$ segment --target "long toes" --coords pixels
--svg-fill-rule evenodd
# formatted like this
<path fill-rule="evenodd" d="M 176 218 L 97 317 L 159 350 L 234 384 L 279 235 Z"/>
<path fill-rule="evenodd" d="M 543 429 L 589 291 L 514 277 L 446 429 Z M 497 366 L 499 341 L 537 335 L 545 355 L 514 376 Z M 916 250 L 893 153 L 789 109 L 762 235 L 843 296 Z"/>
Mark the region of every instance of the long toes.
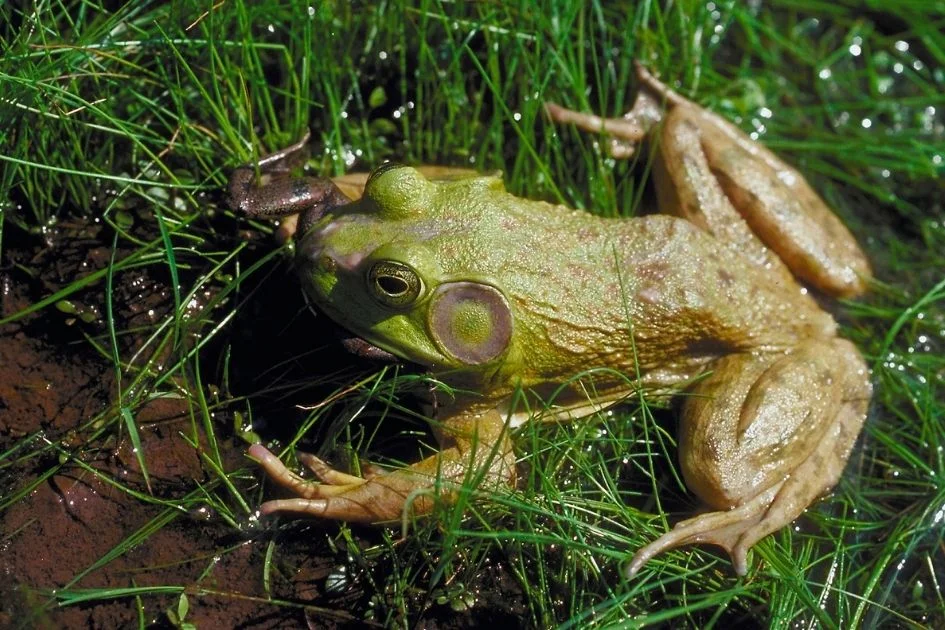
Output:
<path fill-rule="evenodd" d="M 258 462 L 270 479 L 279 485 L 303 497 L 312 497 L 313 484 L 285 467 L 276 455 L 260 444 L 254 444 L 248 449 L 247 454 Z"/>
<path fill-rule="evenodd" d="M 267 501 L 260 506 L 261 513 L 265 515 L 276 513 L 298 515 L 343 520 L 351 522 L 372 523 L 395 520 L 400 517 L 405 503 L 405 497 L 382 486 L 347 488 L 322 485 L 318 487 L 320 496 L 313 498 L 297 498 Z"/>
<path fill-rule="evenodd" d="M 263 515 L 278 514 L 290 514 L 304 516 L 339 519 L 355 521 L 362 520 L 356 517 L 364 510 L 353 509 L 348 500 L 337 498 L 322 498 L 308 499 L 298 498 L 266 501 L 260 507 L 260 511 Z"/>
<path fill-rule="evenodd" d="M 298 459 L 303 465 L 314 473 L 321 482 L 334 486 L 358 486 L 365 483 L 365 479 L 338 471 L 330 466 L 319 458 L 308 453 L 301 452 L 297 452 L 296 455 Z"/>
<path fill-rule="evenodd" d="M 325 509 L 326 500 L 322 499 L 309 499 L 295 498 L 293 499 L 283 499 L 266 501 L 259 506 L 259 510 L 263 515 L 282 514 L 295 514 L 302 515 L 321 516 Z"/>
<path fill-rule="evenodd" d="M 746 554 L 751 545 L 743 546 L 739 544 L 740 536 L 745 526 L 734 524 L 710 531 L 684 532 L 671 531 L 637 551 L 625 568 L 625 576 L 629 579 L 636 575 L 644 565 L 656 556 L 664 552 L 677 547 L 696 544 L 708 544 L 720 547 L 730 555 L 736 573 L 741 576 L 747 574 L 747 567 Z"/>
<path fill-rule="evenodd" d="M 547 101 L 544 105 L 545 112 L 552 121 L 559 124 L 572 124 L 584 131 L 591 133 L 605 133 L 613 137 L 632 143 L 640 142 L 646 134 L 646 130 L 636 121 L 623 118 L 605 118 L 592 114 L 583 113 L 568 109 Z M 632 150 L 621 143 L 620 150 L 628 155 L 632 154 Z"/>
<path fill-rule="evenodd" d="M 625 570 L 625 575 L 629 578 L 634 576 L 646 562 L 662 552 L 681 546 L 695 544 L 708 544 L 721 547 L 731 556 L 735 572 L 741 576 L 747 574 L 747 551 L 760 539 L 784 525 L 779 520 L 766 518 L 771 505 L 783 485 L 783 481 L 761 493 L 748 502 L 731 510 L 706 513 L 680 522 L 671 530 L 636 552 Z"/>

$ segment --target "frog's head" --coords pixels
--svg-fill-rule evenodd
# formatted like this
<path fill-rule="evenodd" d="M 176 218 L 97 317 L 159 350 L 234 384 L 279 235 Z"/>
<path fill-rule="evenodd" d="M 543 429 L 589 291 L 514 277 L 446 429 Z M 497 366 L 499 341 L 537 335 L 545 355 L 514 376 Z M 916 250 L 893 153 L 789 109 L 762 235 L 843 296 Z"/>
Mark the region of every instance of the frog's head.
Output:
<path fill-rule="evenodd" d="M 298 246 L 299 265 L 305 292 L 326 314 L 363 340 L 401 358 L 427 366 L 438 372 L 449 370 L 478 374 L 494 373 L 510 353 L 513 336 L 513 313 L 502 289 L 489 272 L 488 256 L 472 232 L 482 229 L 484 218 L 492 215 L 489 196 L 505 195 L 499 176 L 479 176 L 431 182 L 414 168 L 387 164 L 372 172 L 361 200 L 331 210 L 307 229 Z"/>

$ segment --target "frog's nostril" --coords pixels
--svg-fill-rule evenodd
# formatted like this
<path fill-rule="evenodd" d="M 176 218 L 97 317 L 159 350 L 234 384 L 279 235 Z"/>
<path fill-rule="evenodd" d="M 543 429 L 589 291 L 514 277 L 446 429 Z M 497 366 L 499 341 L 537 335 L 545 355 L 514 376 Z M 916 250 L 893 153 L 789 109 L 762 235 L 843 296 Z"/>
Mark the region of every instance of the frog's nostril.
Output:
<path fill-rule="evenodd" d="M 335 271 L 337 266 L 336 261 L 330 256 L 328 254 L 319 256 L 315 262 L 319 269 L 323 272 L 327 273 L 331 273 Z"/>

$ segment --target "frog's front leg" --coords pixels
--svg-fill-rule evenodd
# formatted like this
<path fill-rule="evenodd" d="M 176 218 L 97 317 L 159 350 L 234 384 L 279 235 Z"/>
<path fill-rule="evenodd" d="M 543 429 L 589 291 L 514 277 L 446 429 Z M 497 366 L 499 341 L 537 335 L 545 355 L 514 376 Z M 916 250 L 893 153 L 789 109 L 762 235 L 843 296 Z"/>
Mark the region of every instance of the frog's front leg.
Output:
<path fill-rule="evenodd" d="M 792 522 L 809 504 L 836 484 L 863 423 L 871 393 L 867 367 L 855 347 L 844 339 L 807 341 L 786 354 L 734 354 L 720 359 L 713 367 L 713 373 L 690 389 L 683 407 L 679 449 L 682 470 L 688 487 L 715 510 L 685 521 L 636 553 L 627 570 L 633 576 L 652 556 L 677 546 L 698 543 L 718 544 L 730 553 L 736 572 L 743 576 L 747 572 L 746 553 L 758 540 Z"/>
<path fill-rule="evenodd" d="M 247 454 L 257 460 L 272 480 L 296 494 L 296 498 L 267 501 L 259 508 L 263 514 L 285 513 L 366 523 L 398 520 L 408 508 L 413 514 L 423 514 L 431 511 L 437 499 L 451 500 L 457 487 L 465 482 L 474 487 L 496 487 L 514 482 L 515 473 L 515 457 L 504 418 L 494 410 L 478 416 L 462 416 L 449 419 L 442 424 L 439 432 L 444 448 L 437 454 L 401 470 L 359 477 L 336 471 L 320 460 L 310 455 L 301 457 L 303 463 L 314 472 L 320 483 L 305 480 L 286 468 L 275 455 L 259 444 L 252 446 Z"/>

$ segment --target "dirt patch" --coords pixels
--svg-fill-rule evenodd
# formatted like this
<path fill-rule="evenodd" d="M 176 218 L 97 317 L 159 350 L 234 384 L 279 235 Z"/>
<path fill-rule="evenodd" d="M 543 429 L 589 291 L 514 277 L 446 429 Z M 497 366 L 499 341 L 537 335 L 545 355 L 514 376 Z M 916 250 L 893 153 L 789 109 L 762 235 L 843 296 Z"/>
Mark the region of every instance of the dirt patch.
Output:
<path fill-rule="evenodd" d="M 62 591 L 77 595 L 86 589 L 187 585 L 191 610 L 187 619 L 205 627 L 278 626 L 288 615 L 268 604 L 262 582 L 262 543 L 239 546 L 231 528 L 198 505 L 190 512 L 182 512 L 164 499 L 181 499 L 209 480 L 195 444 L 205 445 L 205 437 L 184 396 L 157 397 L 128 409 L 139 432 L 137 448 L 124 427 L 107 429 L 100 425 L 114 414 L 118 389 L 114 365 L 88 342 L 103 335 L 106 299 L 101 280 L 51 306 L 0 328 L 0 447 L 15 449 L 2 470 L 6 495 L 18 497 L 2 513 L 3 546 L 0 626 L 119 627 L 137 624 L 139 612 L 134 597 L 118 596 L 60 608 Z M 2 317 L 9 316 L 76 281 L 104 269 L 112 257 L 109 230 L 101 224 L 74 221 L 61 224 L 40 238 L 6 232 L 2 279 Z M 127 335 L 117 340 L 119 356 L 129 357 L 146 342 L 148 326 L 163 317 L 173 305 L 166 278 L 155 274 L 153 268 L 136 268 L 115 275 L 110 305 L 119 330 L 142 330 L 141 336 Z M 166 623 L 165 608 L 176 607 L 181 593 L 144 600 L 150 623 Z M 230 467 L 243 466 L 242 445 L 231 441 L 220 445 Z M 283 598 L 295 595 L 291 585 L 280 589 Z M 240 548 L 221 555 L 221 546 Z M 143 460 L 148 471 L 147 482 L 140 467 Z M 117 261 L 130 252 L 115 251 Z M 300 613 L 290 608 L 288 618 Z"/>

